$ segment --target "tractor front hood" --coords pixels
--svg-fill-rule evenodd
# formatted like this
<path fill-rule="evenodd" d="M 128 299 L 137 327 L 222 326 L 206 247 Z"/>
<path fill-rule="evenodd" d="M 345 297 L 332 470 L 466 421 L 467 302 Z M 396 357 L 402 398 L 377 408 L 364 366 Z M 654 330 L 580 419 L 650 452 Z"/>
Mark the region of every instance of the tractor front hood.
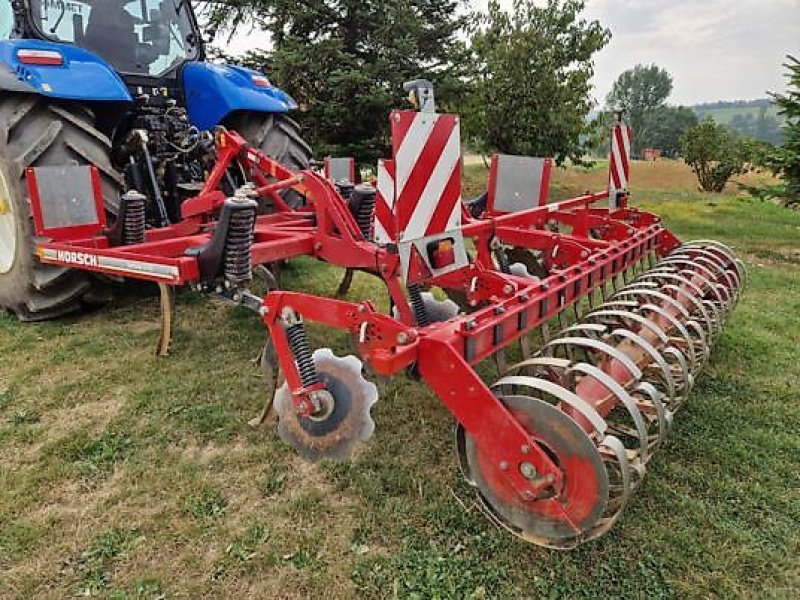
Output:
<path fill-rule="evenodd" d="M 12 91 L 25 91 L 55 98 L 86 101 L 101 101 L 132 102 L 131 97 L 124 83 L 112 67 L 95 54 L 72 45 L 46 41 L 26 40 L 0 40 L 0 60 L 8 69 L 0 79 L 0 88 Z"/>
<path fill-rule="evenodd" d="M 219 124 L 227 115 L 239 110 L 246 110 L 262 112 L 284 113 L 297 107 L 296 103 L 288 94 L 273 86 L 262 73 L 242 67 L 198 62 L 189 62 L 184 67 L 182 72 L 185 98 L 190 121 L 201 130 L 208 130 Z"/>

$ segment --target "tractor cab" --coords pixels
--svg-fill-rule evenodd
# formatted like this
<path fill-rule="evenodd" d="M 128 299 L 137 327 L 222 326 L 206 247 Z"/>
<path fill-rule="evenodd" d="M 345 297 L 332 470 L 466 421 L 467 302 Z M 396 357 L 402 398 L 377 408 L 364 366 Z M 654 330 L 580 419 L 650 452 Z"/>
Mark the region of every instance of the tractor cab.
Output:
<path fill-rule="evenodd" d="M 30 0 L 29 7 L 21 24 L 25 32 L 25 37 L 70 44 L 89 50 L 106 61 L 132 86 L 175 77 L 178 67 L 187 61 L 203 59 L 202 37 L 189 1 L 183 0 L 69 0 Z M 11 10 L 0 9 L 5 21 Z M 10 0 L 0 0 L 0 4 L 14 5 Z M 4 30 L 10 29 L 4 24 Z"/>

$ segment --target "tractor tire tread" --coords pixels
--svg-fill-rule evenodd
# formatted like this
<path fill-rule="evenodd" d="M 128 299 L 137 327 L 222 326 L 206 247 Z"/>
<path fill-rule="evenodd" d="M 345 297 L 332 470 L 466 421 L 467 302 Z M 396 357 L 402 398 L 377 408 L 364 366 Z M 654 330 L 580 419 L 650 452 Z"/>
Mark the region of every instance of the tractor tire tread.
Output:
<path fill-rule="evenodd" d="M 59 317 L 79 310 L 87 304 L 96 305 L 110 299 L 107 283 L 86 272 L 40 262 L 34 255 L 36 244 L 47 239 L 35 235 L 27 197 L 26 172 L 27 167 L 93 164 L 99 170 L 106 209 L 115 213 L 122 177 L 113 167 L 110 160 L 111 144 L 109 138 L 95 127 L 93 112 L 75 103 L 57 103 L 47 98 L 29 94 L 3 93 L 0 97 L 0 160 L 3 164 L 14 209 L 25 222 L 18 227 L 17 257 L 9 273 L 0 274 L 0 307 L 15 313 L 21 321 L 41 321 Z"/>

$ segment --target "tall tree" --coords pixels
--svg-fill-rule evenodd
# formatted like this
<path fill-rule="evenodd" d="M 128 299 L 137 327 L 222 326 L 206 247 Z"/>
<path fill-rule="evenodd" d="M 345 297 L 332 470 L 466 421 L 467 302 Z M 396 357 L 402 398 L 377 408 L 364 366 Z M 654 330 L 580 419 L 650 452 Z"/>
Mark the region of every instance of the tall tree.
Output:
<path fill-rule="evenodd" d="M 539 7 L 531 0 L 513 0 L 510 12 L 503 11 L 496 0 L 490 0 L 487 13 L 478 17 L 478 25 L 472 36 L 472 48 L 477 75 L 473 80 L 473 92 L 466 106 L 464 123 L 469 137 L 483 150 L 495 150 L 505 153 L 555 157 L 559 165 L 568 159 L 580 161 L 585 151 L 580 139 L 588 130 L 586 117 L 592 106 L 590 96 L 594 54 L 608 43 L 611 33 L 598 22 L 579 18 L 585 2 L 578 0 L 549 0 L 545 6 Z"/>
<path fill-rule="evenodd" d="M 627 113 L 633 131 L 631 143 L 633 155 L 641 155 L 654 124 L 652 120 L 655 110 L 664 106 L 672 90 L 672 77 L 667 71 L 653 64 L 648 66 L 637 64 L 632 68 L 622 73 L 615 82 L 606 100 L 607 106 L 610 110 L 623 109 Z"/>
<path fill-rule="evenodd" d="M 785 203 L 789 205 L 800 205 L 800 60 L 790 55 L 785 66 L 788 71 L 786 75 L 789 81 L 789 89 L 785 95 L 777 94 L 770 94 L 779 108 L 779 113 L 785 117 L 786 121 L 783 129 L 784 137 L 783 146 L 771 152 L 767 160 L 768 165 L 774 173 L 783 179 L 782 192 Z"/>
<path fill-rule="evenodd" d="M 396 0 L 389 3 L 377 0 L 256 0 L 247 4 L 234 0 L 230 0 L 219 21 L 232 26 L 242 12 L 265 28 L 271 36 L 273 48 L 247 53 L 244 63 L 262 70 L 296 99 L 301 110 L 298 116 L 306 136 L 318 154 L 355 155 L 358 159 L 372 161 L 388 152 L 388 112 L 404 103 L 403 82 L 423 76 L 435 82 L 437 99 L 446 103 L 461 88 L 460 75 L 468 62 L 459 59 L 465 45 L 456 38 L 465 18 L 456 11 L 460 0 Z"/>

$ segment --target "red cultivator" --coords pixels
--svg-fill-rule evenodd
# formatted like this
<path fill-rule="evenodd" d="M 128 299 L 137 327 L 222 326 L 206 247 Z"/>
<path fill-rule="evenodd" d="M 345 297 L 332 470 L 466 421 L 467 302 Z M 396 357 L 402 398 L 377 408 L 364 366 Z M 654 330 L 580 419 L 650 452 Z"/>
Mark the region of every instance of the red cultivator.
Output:
<path fill-rule="evenodd" d="M 379 164 L 377 187 L 331 181 L 311 171 L 293 173 L 249 146 L 234 131 L 216 131 L 217 162 L 199 194 L 182 204 L 180 223 L 160 228 L 145 229 L 141 195 L 126 193 L 114 228 L 106 229 L 102 213 L 87 200 L 83 219 L 57 220 L 46 195 L 56 187 L 52 174 L 34 168 L 28 177 L 38 233 L 55 240 L 37 247 L 43 262 L 158 282 L 161 286 L 164 330 L 159 351 L 167 351 L 173 287 L 185 284 L 258 311 L 271 335 L 264 361 L 273 357 L 285 379 L 273 399 L 281 436 L 307 458 L 348 458 L 356 442 L 372 436 L 371 407 L 377 399 L 377 388 L 362 377 L 362 359 L 378 374 L 402 371 L 426 381 L 457 420 L 457 453 L 465 476 L 492 517 L 522 538 L 550 547 L 567 548 L 605 532 L 621 512 L 689 392 L 743 287 L 745 271 L 729 249 L 711 240 L 680 244 L 655 215 L 627 206 L 627 129 L 619 121 L 613 126 L 610 189 L 556 203 L 545 203 L 550 164 L 546 159 L 494 156 L 487 194 L 467 206 L 460 201 L 460 149 L 458 117 L 433 112 L 433 92 L 424 81 L 412 86 L 421 110 L 392 112 L 393 158 Z M 264 265 L 306 254 L 338 266 L 370 273 L 384 281 L 393 311 L 383 315 L 371 301 L 354 302 L 274 289 L 261 299 L 247 291 L 254 267 L 268 273 Z M 304 324 L 307 320 L 351 331 L 361 358 L 335 356 L 328 348 L 311 352 Z M 488 358 L 494 358 L 501 376 L 492 384 L 485 383 L 472 367 Z M 519 342 L 523 361 L 507 367 L 503 350 Z M 231 198 L 220 190 L 233 170 L 241 180 Z M 73 180 L 84 177 L 91 190 L 92 169 L 70 174 Z M 541 332 L 541 346 L 532 352 L 532 334 Z M 304 202 L 288 203 L 288 189 Z"/>

